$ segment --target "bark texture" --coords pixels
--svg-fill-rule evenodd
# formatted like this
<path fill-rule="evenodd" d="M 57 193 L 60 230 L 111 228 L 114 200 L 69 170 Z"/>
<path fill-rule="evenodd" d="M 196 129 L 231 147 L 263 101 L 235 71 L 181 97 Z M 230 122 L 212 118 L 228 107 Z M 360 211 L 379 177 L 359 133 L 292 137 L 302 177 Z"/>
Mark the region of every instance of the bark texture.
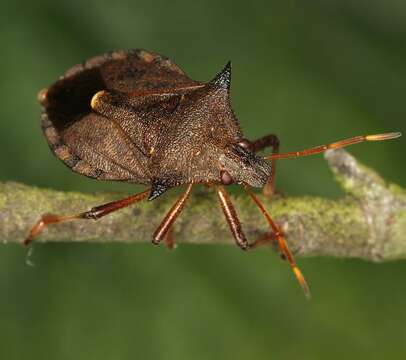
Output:
<path fill-rule="evenodd" d="M 387 183 L 374 171 L 357 162 L 349 153 L 342 149 L 326 152 L 325 156 L 335 176 L 345 191 L 345 197 L 335 200 L 313 197 L 297 197 L 275 198 L 272 203 L 260 196 L 271 216 L 281 225 L 291 249 L 298 255 L 311 256 L 329 256 L 350 258 L 361 258 L 373 261 L 385 261 L 406 258 L 406 190 L 396 185 Z M 63 192 L 38 188 L 17 183 L 0 183 L 0 240 L 4 243 L 21 243 L 31 227 L 38 219 L 40 215 L 45 213 L 66 214 L 82 212 L 94 206 L 124 197 L 127 194 L 85 194 L 74 192 Z M 170 193 L 152 202 L 142 202 L 108 215 L 100 220 L 82 220 L 50 226 L 35 241 L 40 242 L 59 242 L 63 241 L 88 242 L 122 242 L 133 243 L 150 241 L 153 232 L 176 199 L 176 195 Z M 175 239 L 177 243 L 211 244 L 226 243 L 233 244 L 233 239 L 212 191 L 206 191 L 197 185 L 182 214 L 175 224 Z M 246 194 L 231 196 L 247 234 L 252 239 L 262 235 L 268 230 L 267 224 L 258 210 Z"/>

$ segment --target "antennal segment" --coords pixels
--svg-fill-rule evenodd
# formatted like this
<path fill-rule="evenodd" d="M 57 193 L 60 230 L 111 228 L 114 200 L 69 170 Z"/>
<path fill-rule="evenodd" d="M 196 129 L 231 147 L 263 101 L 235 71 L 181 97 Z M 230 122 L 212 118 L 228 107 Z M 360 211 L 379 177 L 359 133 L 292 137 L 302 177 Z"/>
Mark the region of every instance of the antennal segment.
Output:
<path fill-rule="evenodd" d="M 382 141 L 397 138 L 401 136 L 401 132 L 390 132 L 392 133 L 387 133 L 371 135 L 364 135 L 358 136 L 351 138 L 338 141 L 330 144 L 318 146 L 300 151 L 284 153 L 279 153 L 270 155 L 263 158 L 266 160 L 270 160 L 291 158 L 298 157 L 307 156 L 321 153 L 327 150 L 332 149 L 336 149 L 359 143 L 366 141 Z"/>

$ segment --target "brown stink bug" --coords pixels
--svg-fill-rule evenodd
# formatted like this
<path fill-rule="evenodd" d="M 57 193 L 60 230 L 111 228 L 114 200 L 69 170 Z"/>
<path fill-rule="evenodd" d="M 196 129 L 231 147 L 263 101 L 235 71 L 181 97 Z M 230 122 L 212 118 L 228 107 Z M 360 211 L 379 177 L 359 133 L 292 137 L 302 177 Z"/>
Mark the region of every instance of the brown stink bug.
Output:
<path fill-rule="evenodd" d="M 187 189 L 170 210 L 153 235 L 153 243 L 158 244 L 164 239 L 168 246 L 172 245 L 172 225 L 184 207 L 194 184 L 205 184 L 215 187 L 221 207 L 237 244 L 244 251 L 268 241 L 275 241 L 284 257 L 289 261 L 296 277 L 308 296 L 309 289 L 287 246 L 283 234 L 250 188 L 261 187 L 267 195 L 272 194 L 275 175 L 275 159 L 304 156 L 369 140 L 384 140 L 399 137 L 399 133 L 361 136 L 297 152 L 279 154 L 279 141 L 275 135 L 268 135 L 252 142 L 245 138 L 230 105 L 231 64 L 227 63 L 223 70 L 210 82 L 204 83 L 189 79 L 179 67 L 163 56 L 142 50 L 108 52 L 90 59 L 70 69 L 54 84 L 39 93 L 39 100 L 43 108 L 41 124 L 45 136 L 53 153 L 75 172 L 100 180 L 123 181 L 146 185 L 148 189 L 138 194 L 93 208 L 85 212 L 73 215 L 43 215 L 31 230 L 25 241 L 26 245 L 48 225 L 78 219 L 98 219 L 112 212 L 142 200 L 153 200 L 172 187 L 187 185 Z M 224 186 L 234 183 L 242 185 L 262 212 L 271 227 L 269 235 L 251 243 L 247 241 L 236 213 Z M 270 146 L 274 154 L 264 157 L 258 156 L 256 152 Z"/>

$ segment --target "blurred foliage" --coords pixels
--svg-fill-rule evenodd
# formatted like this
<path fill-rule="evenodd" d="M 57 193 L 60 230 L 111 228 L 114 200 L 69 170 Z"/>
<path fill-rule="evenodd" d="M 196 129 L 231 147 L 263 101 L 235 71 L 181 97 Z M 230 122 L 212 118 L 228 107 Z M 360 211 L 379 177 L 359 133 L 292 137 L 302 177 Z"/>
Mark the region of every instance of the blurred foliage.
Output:
<path fill-rule="evenodd" d="M 280 135 L 283 150 L 294 150 L 359 134 L 397 130 L 405 132 L 406 48 L 406 2 L 397 0 L 219 1 L 40 1 L 2 1 L 0 5 L 1 74 L 0 91 L 0 181 L 12 180 L 59 189 L 86 191 L 114 190 L 135 191 L 132 186 L 97 182 L 72 173 L 50 153 L 39 127 L 39 107 L 36 100 L 38 90 L 50 84 L 69 67 L 93 55 L 117 48 L 145 48 L 169 56 L 194 79 L 209 80 L 230 58 L 233 62 L 232 103 L 247 136 L 253 138 L 270 132 Z M 359 261 L 340 261 L 329 259 L 307 259 L 299 261 L 313 289 L 314 300 L 306 302 L 287 265 L 265 249 L 247 255 L 232 246 L 183 246 L 172 253 L 148 245 L 34 245 L 33 267 L 25 265 L 26 249 L 9 245 L 0 247 L 0 359 L 121 359 L 139 357 L 143 359 L 261 359 L 265 358 L 290 359 L 362 359 L 401 358 L 406 355 L 405 263 L 370 264 Z M 281 162 L 278 169 L 278 188 L 288 195 L 308 194 L 334 197 L 341 194 L 321 156 Z M 377 169 L 386 179 L 405 185 L 405 139 L 396 141 L 355 146 L 350 150 L 363 162 Z"/>

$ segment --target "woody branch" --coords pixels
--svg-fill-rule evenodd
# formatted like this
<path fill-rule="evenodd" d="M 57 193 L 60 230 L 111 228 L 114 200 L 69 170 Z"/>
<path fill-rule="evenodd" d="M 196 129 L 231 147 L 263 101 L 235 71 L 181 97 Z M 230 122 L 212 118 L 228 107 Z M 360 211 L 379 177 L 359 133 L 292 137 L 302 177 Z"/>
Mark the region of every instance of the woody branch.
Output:
<path fill-rule="evenodd" d="M 398 259 L 406 259 L 406 190 L 394 184 L 388 184 L 372 170 L 359 163 L 345 150 L 335 150 L 326 152 L 325 157 L 346 195 L 342 198 L 335 200 L 313 197 L 295 197 L 277 198 L 270 204 L 265 198 L 261 198 L 272 217 L 279 223 L 285 233 L 291 249 L 299 256 L 329 256 L 350 258 L 361 258 L 373 261 L 382 261 Z M 41 189 L 16 183 L 1 183 L 0 188 L 0 240 L 4 243 L 17 243 L 22 242 L 30 228 L 43 213 L 65 214 L 82 212 L 94 206 L 120 198 L 123 194 L 107 194 L 103 193 L 94 195 Z M 151 241 L 151 237 L 156 227 L 175 200 L 175 196 L 169 194 L 151 202 L 143 202 L 109 215 L 97 221 L 81 220 L 48 227 L 35 242 L 119 242 L 134 243 Z M 187 206 L 175 225 L 175 240 L 179 243 L 209 244 L 234 243 L 227 224 L 221 213 L 221 209 L 215 206 L 215 196 L 211 191 L 201 190 L 193 193 Z M 264 235 L 267 229 L 267 225 L 256 207 L 245 194 L 231 196 L 246 231 L 251 240 Z"/>

